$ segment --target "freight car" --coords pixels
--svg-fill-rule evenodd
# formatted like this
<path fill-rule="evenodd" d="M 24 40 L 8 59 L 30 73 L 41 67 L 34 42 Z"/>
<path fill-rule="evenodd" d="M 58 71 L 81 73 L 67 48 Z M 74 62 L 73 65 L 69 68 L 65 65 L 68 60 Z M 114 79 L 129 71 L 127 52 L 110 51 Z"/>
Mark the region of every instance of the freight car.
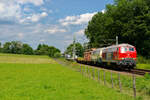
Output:
<path fill-rule="evenodd" d="M 132 69 L 136 66 L 136 59 L 137 55 L 136 48 L 133 46 L 129 44 L 121 44 L 117 45 L 114 45 L 103 48 L 99 48 L 94 50 L 84 52 L 84 59 L 82 61 L 78 60 L 76 61 L 85 63 L 90 64 L 97 64 L 105 66 L 111 65 L 115 65 L 116 68 L 116 65 L 119 69 L 119 67 L 125 69 L 125 68 Z"/>
<path fill-rule="evenodd" d="M 102 64 L 102 52 L 104 48 L 99 48 L 97 49 L 92 51 L 91 54 L 91 63 L 95 65 Z"/>

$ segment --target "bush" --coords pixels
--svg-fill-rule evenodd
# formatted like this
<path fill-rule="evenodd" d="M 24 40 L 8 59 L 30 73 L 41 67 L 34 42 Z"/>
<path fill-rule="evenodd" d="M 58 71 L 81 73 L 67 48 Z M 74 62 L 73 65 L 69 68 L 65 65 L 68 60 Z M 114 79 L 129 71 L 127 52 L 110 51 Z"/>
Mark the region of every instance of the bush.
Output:
<path fill-rule="evenodd" d="M 60 58 L 61 56 L 62 55 L 58 52 L 57 51 L 54 55 L 54 58 Z"/>

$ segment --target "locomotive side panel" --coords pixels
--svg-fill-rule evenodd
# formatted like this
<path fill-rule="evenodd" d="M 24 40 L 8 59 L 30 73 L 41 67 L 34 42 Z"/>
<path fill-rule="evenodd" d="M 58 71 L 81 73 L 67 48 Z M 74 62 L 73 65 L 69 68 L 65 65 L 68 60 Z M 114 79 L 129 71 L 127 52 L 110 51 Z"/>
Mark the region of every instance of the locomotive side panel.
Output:
<path fill-rule="evenodd" d="M 103 62 L 114 63 L 115 63 L 118 56 L 117 47 L 109 47 L 111 48 L 107 48 L 103 50 L 102 56 Z"/>

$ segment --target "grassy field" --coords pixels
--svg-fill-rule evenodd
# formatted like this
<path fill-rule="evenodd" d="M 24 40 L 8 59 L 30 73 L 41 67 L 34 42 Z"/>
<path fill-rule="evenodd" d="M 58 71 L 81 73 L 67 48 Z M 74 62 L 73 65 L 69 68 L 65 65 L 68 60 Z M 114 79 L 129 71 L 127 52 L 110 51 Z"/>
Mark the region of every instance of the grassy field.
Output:
<path fill-rule="evenodd" d="M 149 69 L 150 71 L 150 59 L 147 59 L 141 56 L 136 57 L 138 58 L 137 61 L 137 66 L 136 67 L 140 69 Z"/>
<path fill-rule="evenodd" d="M 87 78 L 80 76 L 82 75 L 78 72 L 73 71 L 67 67 L 63 66 L 60 65 L 53 60 L 45 56 L 34 56 L 16 55 L 0 54 L 0 100 L 133 100 L 133 98 L 127 95 L 122 94 L 112 89 L 103 86 Z"/>
<path fill-rule="evenodd" d="M 29 64 L 39 64 L 50 63 L 54 63 L 54 62 L 51 58 L 50 60 L 48 56 L 41 56 L 31 55 L 33 56 L 25 55 L 11 54 L 1 54 L 0 52 L 0 63 L 14 63 Z"/>
<path fill-rule="evenodd" d="M 137 67 L 139 69 L 146 69 L 150 70 L 150 64 L 137 64 L 136 68 Z"/>
<path fill-rule="evenodd" d="M 140 100 L 149 100 L 150 96 L 150 75 L 148 74 L 147 73 L 144 77 L 142 76 L 136 76 L 136 87 L 137 95 L 139 99 Z M 129 95 L 133 95 L 133 80 L 132 75 L 127 74 L 123 73 L 120 76 L 120 78 L 122 86 L 122 92 L 127 94 Z M 77 63 L 65 60 L 66 59 L 58 59 L 63 62 L 64 62 L 64 64 L 71 66 L 72 66 L 73 69 L 80 69 L 80 65 Z M 111 72 L 109 70 L 105 70 L 105 76 L 107 87 L 110 87 L 111 88 L 112 81 L 111 80 Z M 118 77 L 118 73 L 114 72 L 113 71 L 113 75 L 112 75 L 114 83 L 114 86 L 116 90 L 119 90 L 119 84 Z M 89 67 L 85 65 L 81 65 L 82 70 L 84 70 L 84 73 L 88 73 L 88 68 L 90 72 L 91 77 L 92 75 L 93 77 L 93 68 L 91 67 Z M 103 76 L 104 72 L 101 68 L 100 75 L 101 83 L 104 84 L 104 78 Z M 95 68 L 94 71 L 95 75 L 94 75 L 97 80 L 98 76 L 98 68 Z"/>

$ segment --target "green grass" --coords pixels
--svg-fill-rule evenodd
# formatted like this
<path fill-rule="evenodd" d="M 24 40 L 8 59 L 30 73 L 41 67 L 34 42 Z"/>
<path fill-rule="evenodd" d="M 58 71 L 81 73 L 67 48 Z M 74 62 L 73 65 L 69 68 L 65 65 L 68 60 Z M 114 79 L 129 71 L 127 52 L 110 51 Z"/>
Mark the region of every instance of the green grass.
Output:
<path fill-rule="evenodd" d="M 136 76 L 136 87 L 137 95 L 140 99 L 141 100 L 149 100 L 150 96 L 150 75 L 148 74 L 143 77 L 144 76 Z M 132 76 L 133 75 L 121 74 L 120 76 L 122 87 L 123 93 L 130 94 L 128 95 L 133 95 L 133 88 L 132 88 L 133 86 L 132 81 L 133 83 Z M 112 84 L 111 77 L 111 72 L 109 71 L 105 71 L 106 81 L 107 87 L 111 87 L 111 82 Z M 118 73 L 113 72 L 113 76 L 114 84 L 115 89 L 119 90 L 119 84 L 118 77 Z M 63 59 L 59 59 L 68 65 L 72 66 L 72 68 L 79 69 L 80 69 L 80 68 L 79 64 L 78 64 L 74 62 L 67 61 Z M 101 84 L 104 84 L 104 78 L 103 76 L 104 72 L 102 69 L 100 72 L 101 82 Z M 98 70 L 99 69 L 95 68 L 94 73 L 95 73 L 95 77 L 98 78 Z M 83 66 L 84 68 L 84 72 L 88 73 L 86 72 L 88 72 L 87 69 L 86 64 L 85 66 L 82 65 L 82 69 L 83 71 Z M 93 77 L 93 68 L 89 67 L 91 77 L 92 75 Z M 140 66 L 141 68 L 141 65 Z"/>
<path fill-rule="evenodd" d="M 133 98 L 127 95 L 123 94 L 120 93 L 112 89 L 103 86 L 87 78 L 82 76 L 79 72 L 76 72 L 72 70 L 67 67 L 60 65 L 53 60 L 45 56 L 32 56 L 18 55 L 14 55 L 0 54 L 0 100 L 133 100 Z M 41 59 L 40 61 L 36 59 Z"/>
<path fill-rule="evenodd" d="M 146 59 L 146 58 L 142 56 L 138 56 L 137 59 L 137 63 L 140 64 L 150 64 L 150 59 Z"/>
<path fill-rule="evenodd" d="M 136 68 L 141 69 L 149 69 L 150 71 L 150 59 L 146 59 L 146 58 L 142 56 L 138 56 L 137 59 L 137 63 Z"/>
<path fill-rule="evenodd" d="M 30 55 L 26 55 L 12 54 L 4 54 L 0 53 L 0 63 L 16 63 L 31 64 L 37 64 L 50 63 L 54 63 L 54 62 L 51 58 L 50 60 L 48 56 L 42 56 Z"/>
<path fill-rule="evenodd" d="M 150 71 L 150 64 L 137 64 L 136 68 L 137 67 L 139 69 L 149 69 Z"/>

